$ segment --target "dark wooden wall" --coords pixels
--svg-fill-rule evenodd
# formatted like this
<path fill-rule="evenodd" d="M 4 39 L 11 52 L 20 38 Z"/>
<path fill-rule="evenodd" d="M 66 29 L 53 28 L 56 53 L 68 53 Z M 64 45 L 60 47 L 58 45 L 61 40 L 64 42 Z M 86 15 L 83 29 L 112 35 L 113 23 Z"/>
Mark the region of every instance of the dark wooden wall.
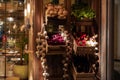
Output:
<path fill-rule="evenodd" d="M 36 43 L 37 33 L 40 32 L 42 24 L 43 24 L 43 9 L 42 11 L 43 7 L 43 0 L 34 0 L 34 4 L 33 2 L 34 7 L 34 11 L 33 15 L 34 13 L 33 20 L 33 44 L 34 54 L 33 52 L 34 62 L 33 60 L 34 64 L 33 62 L 34 70 L 34 80 L 43 80 L 42 73 L 42 71 L 40 59 L 37 58 L 35 54 L 36 48 Z"/>

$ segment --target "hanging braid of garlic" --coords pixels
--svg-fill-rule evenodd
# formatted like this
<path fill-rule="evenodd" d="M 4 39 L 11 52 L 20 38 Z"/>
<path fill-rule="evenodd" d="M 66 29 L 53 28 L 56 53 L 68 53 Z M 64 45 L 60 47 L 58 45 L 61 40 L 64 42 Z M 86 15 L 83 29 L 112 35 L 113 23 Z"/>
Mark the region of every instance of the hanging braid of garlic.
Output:
<path fill-rule="evenodd" d="M 37 36 L 38 34 L 38 38 L 36 40 L 37 44 L 36 49 L 37 49 L 36 54 L 37 58 L 40 58 L 41 62 L 41 65 L 43 70 L 43 74 L 44 80 L 48 80 L 49 74 L 47 71 L 48 69 L 46 55 L 46 45 L 47 33 L 44 31 L 43 33 L 39 32 L 38 32 Z"/>
<path fill-rule="evenodd" d="M 70 74 L 69 70 L 70 71 L 69 67 L 70 63 L 71 58 L 70 60 L 71 56 L 70 56 L 72 52 L 72 42 L 70 38 L 70 34 L 69 36 L 68 32 L 65 32 L 66 36 L 66 54 L 64 56 L 64 60 L 62 61 L 63 65 L 63 69 L 64 73 L 63 76 L 64 80 L 70 80 L 69 72 Z"/>

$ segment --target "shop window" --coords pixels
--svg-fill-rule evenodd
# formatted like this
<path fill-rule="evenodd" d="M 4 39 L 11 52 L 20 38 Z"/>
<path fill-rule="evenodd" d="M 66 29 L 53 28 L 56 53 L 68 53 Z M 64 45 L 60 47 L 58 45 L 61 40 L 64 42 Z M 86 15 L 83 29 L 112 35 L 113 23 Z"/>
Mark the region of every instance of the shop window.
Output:
<path fill-rule="evenodd" d="M 41 59 L 41 68 L 42 66 L 44 76 L 43 77 L 47 79 L 65 79 L 70 80 L 70 79 L 74 80 L 79 79 L 89 79 L 94 80 L 99 77 L 100 80 L 100 68 L 99 63 L 100 65 L 99 58 L 100 60 L 99 45 L 100 47 L 99 42 L 98 25 L 100 25 L 99 19 L 97 14 L 101 15 L 100 14 L 100 12 L 97 12 L 98 8 L 96 11 L 97 6 L 96 2 L 94 2 L 87 0 L 70 0 L 70 2 L 67 0 L 59 0 L 59 4 L 55 4 L 54 0 L 53 1 L 54 3 L 51 3 L 51 0 L 50 0 L 43 1 L 43 11 L 43 12 L 45 16 L 43 19 L 44 19 L 44 24 L 41 28 L 41 32 L 40 30 L 37 34 L 36 44 L 37 42 L 36 51 L 36 56 Z M 99 7 L 99 11 L 100 9 L 100 4 Z M 51 68 L 55 68 L 54 70 Z M 95 6 L 95 8 L 92 7 Z M 45 71 L 45 75 L 44 73 Z M 56 75 L 55 73 L 56 71 Z"/>
<path fill-rule="evenodd" d="M 15 75 L 13 69 L 15 64 L 21 60 L 21 59 L 25 60 L 25 58 L 21 57 L 21 51 L 23 54 L 23 49 L 25 48 L 25 44 L 26 46 L 28 42 L 28 34 L 27 34 L 28 32 L 25 25 L 24 24 L 24 9 L 25 5 L 24 0 L 0 0 L 0 80 L 7 80 L 4 78 L 14 77 Z"/>

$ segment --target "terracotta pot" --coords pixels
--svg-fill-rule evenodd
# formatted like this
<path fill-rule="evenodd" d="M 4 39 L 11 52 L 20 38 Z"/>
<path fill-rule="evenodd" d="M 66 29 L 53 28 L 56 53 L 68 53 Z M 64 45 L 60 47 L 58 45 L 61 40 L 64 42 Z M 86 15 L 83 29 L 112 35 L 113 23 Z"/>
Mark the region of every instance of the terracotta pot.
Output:
<path fill-rule="evenodd" d="M 19 78 L 21 79 L 27 79 L 28 77 L 28 65 L 14 65 L 13 71 L 14 71 L 15 76 L 21 77 Z"/>

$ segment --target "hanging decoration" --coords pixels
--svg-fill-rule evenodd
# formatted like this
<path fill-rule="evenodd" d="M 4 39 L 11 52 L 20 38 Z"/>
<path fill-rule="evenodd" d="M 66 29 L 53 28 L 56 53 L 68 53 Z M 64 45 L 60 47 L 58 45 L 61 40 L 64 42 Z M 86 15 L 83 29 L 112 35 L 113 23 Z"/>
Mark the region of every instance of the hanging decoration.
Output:
<path fill-rule="evenodd" d="M 70 69 L 69 71 L 70 67 L 69 66 L 71 61 L 72 47 L 73 43 L 72 45 L 72 39 L 70 37 L 70 33 L 69 35 L 67 31 L 65 31 L 65 35 L 66 43 L 66 54 L 64 56 L 63 65 L 63 69 L 64 73 L 63 76 L 64 80 L 70 80 Z"/>
<path fill-rule="evenodd" d="M 41 63 L 41 65 L 43 69 L 43 74 L 44 80 L 48 80 L 49 74 L 47 71 L 48 69 L 46 55 L 46 37 L 47 35 L 40 32 L 38 32 L 38 38 L 36 40 L 37 44 L 36 49 L 37 47 L 36 55 L 39 59 L 40 57 Z"/>
<path fill-rule="evenodd" d="M 45 46 L 50 44 L 51 45 L 59 45 L 57 46 L 62 45 L 60 44 L 67 46 L 64 48 L 66 48 L 65 52 L 67 53 L 63 54 L 63 61 L 62 59 L 63 67 L 63 79 L 68 80 L 69 80 L 70 76 L 69 75 L 69 71 L 70 59 L 71 57 L 70 56 L 72 52 L 72 44 L 71 40 L 70 35 L 68 32 L 68 31 L 59 30 L 62 31 L 58 33 L 60 34 L 56 34 L 52 35 L 52 39 L 55 38 L 54 41 L 49 43 L 48 44 L 49 40 L 49 36 L 47 36 L 47 32 L 46 31 L 40 32 L 38 32 L 38 38 L 36 40 L 37 43 L 36 50 L 37 48 L 36 55 L 39 59 L 40 57 L 41 63 L 41 65 L 43 69 L 43 75 L 45 79 L 45 80 L 48 79 L 49 75 L 50 75 L 47 71 L 48 69 L 46 55 L 47 50 L 47 46 Z M 55 44 L 52 43 L 54 42 L 57 41 L 57 43 L 53 43 Z"/>

